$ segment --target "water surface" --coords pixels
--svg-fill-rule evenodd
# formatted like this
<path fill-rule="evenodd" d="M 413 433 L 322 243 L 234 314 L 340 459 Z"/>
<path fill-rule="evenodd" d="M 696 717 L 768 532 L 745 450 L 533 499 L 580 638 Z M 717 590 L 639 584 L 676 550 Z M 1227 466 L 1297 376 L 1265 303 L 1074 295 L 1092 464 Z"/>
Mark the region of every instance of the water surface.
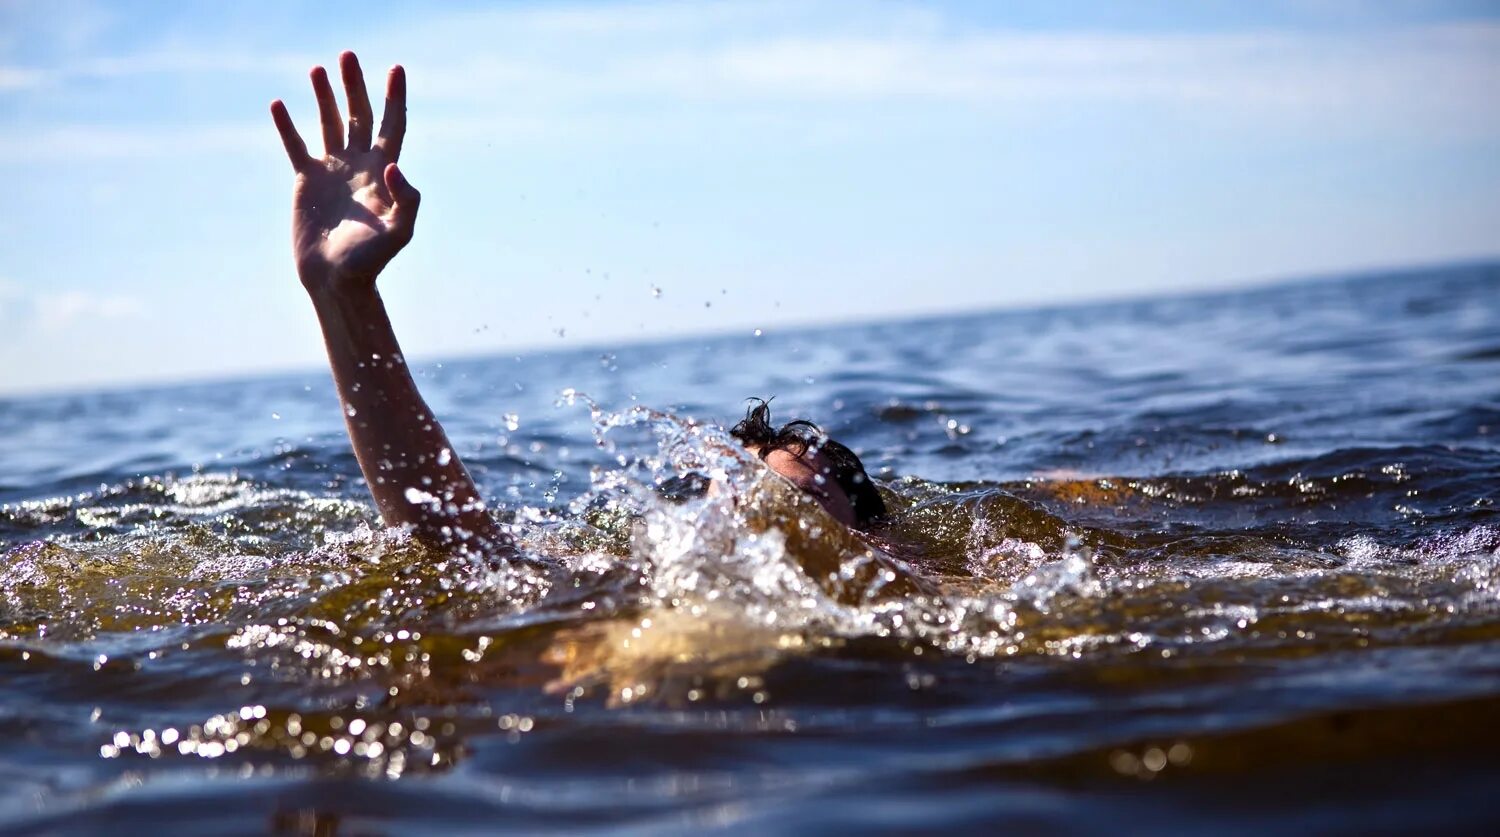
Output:
<path fill-rule="evenodd" d="M 1499 822 L 1500 650 L 1500 267 L 1474 266 L 1207 295 L 487 359 L 421 366 L 420 383 L 476 478 L 534 558 L 515 564 L 444 560 L 377 526 L 325 374 L 0 401 L 0 828 L 18 833 L 88 833 L 124 825 L 163 834 L 535 830 L 699 830 L 959 829 L 1309 831 L 1492 826 Z M 811 417 L 863 455 L 896 513 L 868 536 L 847 533 L 729 444 L 723 432 L 752 396 L 774 396 L 778 418 Z M 706 494 L 672 490 L 687 473 L 714 479 Z"/>

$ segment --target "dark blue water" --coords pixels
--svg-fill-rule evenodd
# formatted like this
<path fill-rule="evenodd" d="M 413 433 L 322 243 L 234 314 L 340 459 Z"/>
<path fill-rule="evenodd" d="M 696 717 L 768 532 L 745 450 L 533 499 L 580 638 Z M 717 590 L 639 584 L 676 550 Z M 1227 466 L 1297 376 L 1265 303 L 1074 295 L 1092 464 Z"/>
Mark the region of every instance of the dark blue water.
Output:
<path fill-rule="evenodd" d="M 511 566 L 445 559 L 377 526 L 325 374 L 0 400 L 0 830 L 19 833 L 457 833 L 499 830 L 736 831 L 1342 831 L 1492 828 L 1500 822 L 1500 424 L 1500 267 L 1479 265 L 1185 297 L 434 364 L 418 379 L 470 469 L 534 558 Z M 724 441 L 747 396 L 773 396 L 777 418 L 811 417 L 862 454 L 896 514 L 886 526 L 853 535 Z M 683 499 L 657 485 L 685 472 L 712 475 L 716 489 Z"/>

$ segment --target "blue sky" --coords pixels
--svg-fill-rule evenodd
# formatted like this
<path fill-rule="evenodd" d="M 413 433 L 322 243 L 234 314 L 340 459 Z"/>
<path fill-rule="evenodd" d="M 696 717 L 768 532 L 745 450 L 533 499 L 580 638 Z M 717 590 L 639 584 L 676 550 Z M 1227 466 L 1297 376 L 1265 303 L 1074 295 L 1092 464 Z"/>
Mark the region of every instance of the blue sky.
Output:
<path fill-rule="evenodd" d="M 321 342 L 290 263 L 287 237 L 290 174 L 265 108 L 281 96 L 306 134 L 314 122 L 306 69 L 355 48 L 375 81 L 393 61 L 407 66 L 412 100 L 403 167 L 425 195 L 416 239 L 381 282 L 406 350 L 413 358 L 585 345 L 675 335 L 1185 290 L 1313 274 L 1500 255 L 1500 24 L 1494 4 L 1418 2 L 983 3 L 823 2 L 633 3 L 182 3 L 0 0 L 0 170 L 8 203 L 0 233 L 0 392 L 97 386 L 321 365 Z"/>

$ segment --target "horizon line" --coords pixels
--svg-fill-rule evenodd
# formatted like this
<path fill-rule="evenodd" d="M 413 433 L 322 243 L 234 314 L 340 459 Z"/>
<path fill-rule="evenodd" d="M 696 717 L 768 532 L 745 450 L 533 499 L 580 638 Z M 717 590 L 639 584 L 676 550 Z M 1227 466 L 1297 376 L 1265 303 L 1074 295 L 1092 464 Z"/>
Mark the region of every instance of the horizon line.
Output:
<path fill-rule="evenodd" d="M 947 308 L 888 316 L 876 316 L 797 322 L 765 330 L 766 336 L 805 335 L 848 328 L 983 317 L 1003 313 L 1044 312 L 1120 303 L 1173 299 L 1193 299 L 1289 286 L 1350 281 L 1376 281 L 1429 271 L 1448 271 L 1500 266 L 1500 253 L 1486 255 L 1376 267 L 1321 270 L 1293 276 L 1243 278 L 1182 290 L 1155 289 L 1084 296 L 1064 301 L 1000 304 L 977 310 Z M 137 390 L 149 392 L 198 386 L 246 383 L 300 375 L 329 374 L 326 366 L 246 368 L 162 378 L 145 377 L 98 384 L 67 384 L 6 390 L 0 387 L 0 406 L 37 399 L 102 395 Z M 506 356 L 521 358 L 616 348 L 660 347 L 697 341 L 751 336 L 741 327 L 674 334 L 586 341 L 560 349 L 533 343 L 435 356 L 405 354 L 409 368 L 496 359 Z"/>

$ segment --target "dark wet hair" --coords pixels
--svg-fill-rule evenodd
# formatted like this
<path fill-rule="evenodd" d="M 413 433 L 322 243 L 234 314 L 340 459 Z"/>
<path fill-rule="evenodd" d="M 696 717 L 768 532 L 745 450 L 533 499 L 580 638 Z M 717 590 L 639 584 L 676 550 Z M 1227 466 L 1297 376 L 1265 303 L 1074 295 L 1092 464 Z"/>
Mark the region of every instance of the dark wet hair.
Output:
<path fill-rule="evenodd" d="M 832 476 L 849 498 L 857 525 L 862 527 L 886 515 L 887 510 L 883 500 L 858 457 L 851 449 L 832 439 L 815 424 L 806 420 L 791 421 L 776 429 L 771 426 L 769 400 L 751 398 L 752 404 L 743 420 L 730 429 L 730 434 L 745 445 L 759 447 L 763 454 L 776 449 L 792 449 L 799 455 L 811 449 L 825 457 L 832 467 Z"/>

